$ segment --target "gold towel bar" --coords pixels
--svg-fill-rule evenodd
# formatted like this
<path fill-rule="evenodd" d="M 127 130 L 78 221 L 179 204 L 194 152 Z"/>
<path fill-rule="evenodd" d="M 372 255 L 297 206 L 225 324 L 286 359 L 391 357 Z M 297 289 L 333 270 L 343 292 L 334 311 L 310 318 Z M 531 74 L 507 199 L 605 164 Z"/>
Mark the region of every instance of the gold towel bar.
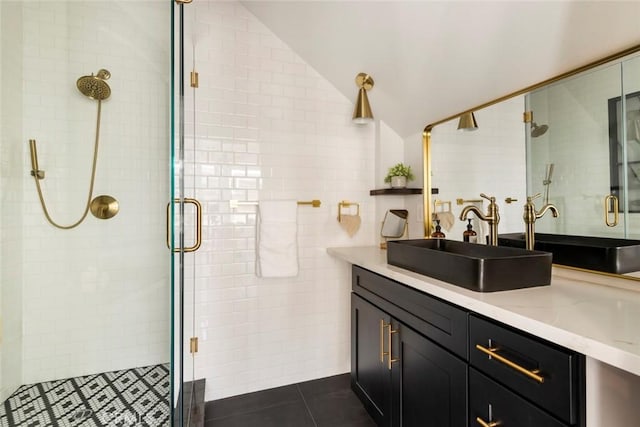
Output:
<path fill-rule="evenodd" d="M 462 205 L 466 203 L 476 203 L 483 202 L 483 200 L 481 199 L 475 199 L 467 200 L 460 198 L 458 198 L 456 199 L 457 205 Z"/>
<path fill-rule="evenodd" d="M 452 202 L 450 201 L 445 201 L 437 199 L 435 200 L 434 201 L 434 213 L 438 212 L 437 208 L 438 206 L 442 206 L 442 208 L 440 212 L 451 212 L 452 210 Z"/>
<path fill-rule="evenodd" d="M 229 200 L 229 205 L 231 209 L 234 209 L 242 205 L 258 205 L 258 201 L 247 201 Z M 297 204 L 300 205 L 310 205 L 315 208 L 317 208 L 321 206 L 321 201 L 317 199 L 313 199 L 315 200 L 305 201 L 298 201 Z"/>

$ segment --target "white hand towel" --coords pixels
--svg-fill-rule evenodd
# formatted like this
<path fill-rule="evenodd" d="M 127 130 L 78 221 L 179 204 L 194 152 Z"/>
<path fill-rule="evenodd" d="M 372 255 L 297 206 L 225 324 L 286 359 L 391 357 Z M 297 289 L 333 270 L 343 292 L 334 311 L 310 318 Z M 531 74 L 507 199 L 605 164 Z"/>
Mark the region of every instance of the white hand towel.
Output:
<path fill-rule="evenodd" d="M 256 276 L 261 277 L 295 277 L 298 273 L 297 224 L 297 202 L 293 200 L 274 200 L 272 201 L 260 201 L 258 207 L 256 257 Z"/>

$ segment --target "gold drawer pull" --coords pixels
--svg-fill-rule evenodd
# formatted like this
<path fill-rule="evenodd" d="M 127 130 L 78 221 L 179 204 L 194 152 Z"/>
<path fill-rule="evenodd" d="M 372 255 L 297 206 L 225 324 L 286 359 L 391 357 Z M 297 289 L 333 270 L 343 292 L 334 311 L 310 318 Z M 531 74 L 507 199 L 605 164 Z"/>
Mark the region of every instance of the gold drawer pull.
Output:
<path fill-rule="evenodd" d="M 544 383 L 544 377 L 538 375 L 539 371 L 537 370 L 529 370 L 513 362 L 498 354 L 499 348 L 486 348 L 479 344 L 476 344 L 476 349 L 494 358 L 498 361 L 510 367 L 532 379 L 540 383 Z"/>
<path fill-rule="evenodd" d="M 500 425 L 500 422 L 488 422 L 490 423 L 485 422 L 482 418 L 478 417 L 477 416 L 476 421 L 483 427 L 496 427 Z"/>

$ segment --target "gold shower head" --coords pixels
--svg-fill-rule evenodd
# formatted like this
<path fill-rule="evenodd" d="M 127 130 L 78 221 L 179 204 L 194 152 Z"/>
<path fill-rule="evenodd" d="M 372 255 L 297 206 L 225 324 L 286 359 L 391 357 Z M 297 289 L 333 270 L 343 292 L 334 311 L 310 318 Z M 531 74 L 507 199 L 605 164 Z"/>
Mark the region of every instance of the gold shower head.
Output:
<path fill-rule="evenodd" d="M 77 81 L 77 87 L 80 91 L 83 94 L 91 99 L 102 101 L 106 99 L 111 95 L 111 90 L 106 81 L 111 77 L 110 72 L 104 69 L 100 69 L 95 77 L 94 75 L 80 77 Z"/>

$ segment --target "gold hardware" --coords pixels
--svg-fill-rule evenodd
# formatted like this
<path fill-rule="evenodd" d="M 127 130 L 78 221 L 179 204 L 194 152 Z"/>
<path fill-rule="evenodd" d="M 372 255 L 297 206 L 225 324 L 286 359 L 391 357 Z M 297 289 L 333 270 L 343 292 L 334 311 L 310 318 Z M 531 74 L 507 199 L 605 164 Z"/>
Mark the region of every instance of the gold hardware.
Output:
<path fill-rule="evenodd" d="M 511 197 L 507 197 L 505 200 L 505 203 L 510 204 L 514 202 L 516 202 L 519 200 Z"/>
<path fill-rule="evenodd" d="M 259 202 L 255 201 L 240 201 L 233 199 L 229 201 L 229 206 L 231 209 L 235 209 L 242 205 L 250 205 L 257 206 Z M 309 201 L 298 201 L 297 204 L 300 205 L 309 205 L 313 207 L 313 208 L 317 208 L 321 206 L 321 200 L 316 199 Z"/>
<path fill-rule="evenodd" d="M 494 246 L 498 246 L 498 225 L 500 221 L 499 208 L 496 202 L 496 198 L 487 196 L 483 192 L 479 196 L 490 201 L 486 215 L 485 213 L 484 215 L 476 205 L 468 205 L 464 207 L 460 214 L 459 218 L 461 221 L 465 221 L 469 213 L 473 212 L 477 218 L 488 223 L 489 227 L 489 239 L 488 244 Z"/>
<path fill-rule="evenodd" d="M 344 200 L 338 203 L 338 221 L 341 222 L 342 208 L 345 208 L 356 205 L 357 209 L 356 215 L 359 216 L 360 214 L 360 207 L 359 203 L 351 202 L 349 202 L 345 200 Z"/>
<path fill-rule="evenodd" d="M 535 245 L 535 224 L 536 220 L 541 218 L 550 210 L 554 218 L 558 218 L 559 213 L 556 207 L 552 204 L 547 203 L 538 211 L 536 211 L 535 205 L 532 201 L 542 196 L 538 193 L 533 196 L 528 196 L 527 201 L 524 207 L 523 219 L 525 224 L 525 244 L 527 250 L 533 250 Z"/>
<path fill-rule="evenodd" d="M 482 418 L 478 417 L 477 416 L 476 421 L 483 427 L 496 427 L 500 425 L 500 422 L 495 421 L 493 422 L 485 422 Z"/>
<path fill-rule="evenodd" d="M 193 354 L 197 353 L 198 351 L 198 337 L 191 337 L 190 340 L 190 353 Z"/>
<path fill-rule="evenodd" d="M 96 218 L 101 219 L 109 219 L 115 216 L 119 211 L 119 204 L 117 200 L 111 196 L 107 195 L 101 195 L 96 197 L 91 201 L 90 208 L 91 212 Z"/>
<path fill-rule="evenodd" d="M 196 235 L 196 240 L 193 246 L 184 248 L 184 252 L 193 252 L 199 249 L 201 245 L 202 239 L 202 206 L 198 200 L 190 198 L 183 198 L 185 204 L 193 204 L 196 208 L 196 223 L 195 227 Z M 170 225 L 170 209 L 171 203 L 167 203 L 166 239 L 167 247 L 171 250 L 171 245 L 170 238 L 171 234 Z M 174 199 L 174 203 L 180 203 L 181 199 L 178 198 Z M 180 248 L 174 248 L 173 252 L 180 252 Z"/>
<path fill-rule="evenodd" d="M 383 319 L 381 319 L 380 322 L 380 362 L 384 364 L 384 356 L 388 353 L 384 352 L 384 328 L 386 327 Z"/>
<path fill-rule="evenodd" d="M 523 122 L 525 123 L 529 123 L 533 122 L 533 111 L 525 111 L 523 114 Z"/>
<path fill-rule="evenodd" d="M 604 200 L 604 218 L 605 222 L 608 227 L 614 227 L 618 225 L 619 221 L 619 201 L 617 197 L 613 195 L 607 195 Z M 610 208 L 613 213 L 614 217 L 613 216 L 613 221 L 610 221 Z"/>
<path fill-rule="evenodd" d="M 399 361 L 399 359 L 393 359 L 392 352 L 392 334 L 399 332 L 396 330 L 392 330 L 392 326 L 391 323 L 390 323 L 385 326 L 388 328 L 388 340 L 389 350 L 387 354 L 388 356 L 388 370 L 392 370 L 392 363 Z"/>
<path fill-rule="evenodd" d="M 37 154 L 37 147 L 35 139 L 30 139 L 29 142 L 30 148 L 31 162 L 32 168 L 31 172 L 31 176 L 33 176 L 40 180 L 45 178 L 45 171 L 39 170 Z"/>
<path fill-rule="evenodd" d="M 189 4 L 193 1 L 191 0 L 175 0 L 176 4 L 182 5 L 183 4 Z"/>
<path fill-rule="evenodd" d="M 461 198 L 457 198 L 456 201 L 457 205 L 462 205 L 466 203 L 480 203 L 484 201 L 481 199 L 474 199 L 466 200 Z"/>
<path fill-rule="evenodd" d="M 544 383 L 544 377 L 538 375 L 540 371 L 536 369 L 537 370 L 529 370 L 509 360 L 497 353 L 500 349 L 495 347 L 486 348 L 479 344 L 476 344 L 475 348 L 486 354 L 491 358 L 494 358 L 498 361 L 527 376 L 528 377 L 540 383 Z"/>
<path fill-rule="evenodd" d="M 300 205 L 310 205 L 314 208 L 317 208 L 321 206 L 321 201 L 316 199 L 309 201 L 298 201 L 297 204 Z"/>
<path fill-rule="evenodd" d="M 199 76 L 198 72 L 194 71 L 191 71 L 190 76 L 190 83 L 191 87 L 196 88 L 200 87 L 199 86 Z"/>
<path fill-rule="evenodd" d="M 374 82 L 371 76 L 365 73 L 359 73 L 355 79 L 356 85 L 358 86 L 359 90 L 352 118 L 355 123 L 363 124 L 373 120 L 373 116 L 367 94 L 367 91 L 372 89 Z"/>
<path fill-rule="evenodd" d="M 101 107 L 102 101 L 108 98 L 112 92 L 109 86 L 105 81 L 110 78 L 111 74 L 107 70 L 101 69 L 96 76 L 85 76 L 78 79 L 76 84 L 81 93 L 91 99 L 97 100 L 97 113 L 93 155 L 91 173 L 88 195 L 84 211 L 79 219 L 73 224 L 66 226 L 57 224 L 51 217 L 47 208 L 39 181 L 44 178 L 44 171 L 39 171 L 38 166 L 37 152 L 35 139 L 29 139 L 32 168 L 31 174 L 34 178 L 35 183 L 38 195 L 43 212 L 48 222 L 55 227 L 61 229 L 71 229 L 76 227 L 84 221 L 90 209 L 95 181 L 98 153 L 100 136 L 101 114 Z"/>
<path fill-rule="evenodd" d="M 450 201 L 444 201 L 437 199 L 434 202 L 434 213 L 438 212 L 437 208 L 439 207 L 437 206 L 441 206 L 442 208 L 440 212 L 451 212 L 452 210 L 452 202 Z"/>

